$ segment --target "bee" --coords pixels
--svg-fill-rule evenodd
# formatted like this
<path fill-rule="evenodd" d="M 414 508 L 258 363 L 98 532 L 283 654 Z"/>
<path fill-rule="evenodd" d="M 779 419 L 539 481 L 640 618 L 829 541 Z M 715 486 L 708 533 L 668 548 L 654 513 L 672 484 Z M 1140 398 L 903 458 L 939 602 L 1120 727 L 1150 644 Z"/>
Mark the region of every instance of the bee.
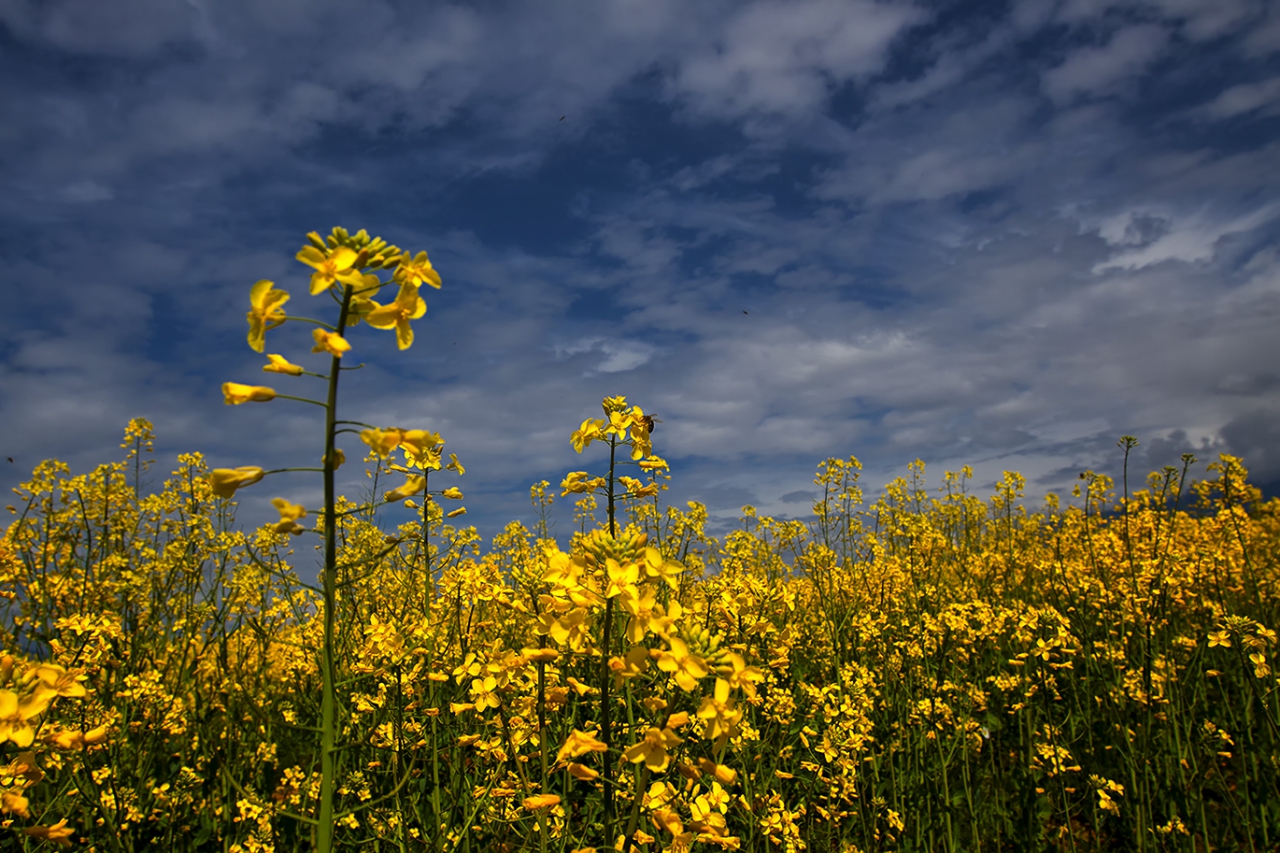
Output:
<path fill-rule="evenodd" d="M 652 433 L 655 428 L 655 424 L 663 422 L 661 418 L 657 417 L 656 413 L 643 416 L 642 420 L 645 425 L 646 432 Z"/>

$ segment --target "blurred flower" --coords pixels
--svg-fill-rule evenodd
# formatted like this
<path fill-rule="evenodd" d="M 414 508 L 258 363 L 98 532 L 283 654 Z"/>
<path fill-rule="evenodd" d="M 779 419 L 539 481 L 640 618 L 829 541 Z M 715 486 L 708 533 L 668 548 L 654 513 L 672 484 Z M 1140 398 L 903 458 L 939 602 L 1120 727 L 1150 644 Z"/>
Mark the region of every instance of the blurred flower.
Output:
<path fill-rule="evenodd" d="M 208 478 L 213 492 L 216 496 L 230 498 L 236 490 L 259 482 L 264 476 L 264 469 L 256 466 L 242 466 L 234 469 L 215 469 L 210 473 Z"/>
<path fill-rule="evenodd" d="M 275 389 L 263 386 L 256 386 L 227 382 L 222 385 L 222 391 L 224 395 L 225 405 L 238 405 L 248 402 L 265 402 L 273 400 L 276 396 Z"/>
<path fill-rule="evenodd" d="M 327 352 L 335 357 L 340 358 L 351 349 L 350 343 L 340 335 L 317 327 L 312 333 L 315 344 L 312 349 L 312 353 Z"/>
<path fill-rule="evenodd" d="M 271 372 L 285 374 L 295 376 L 302 375 L 304 368 L 298 365 L 291 363 L 281 355 L 275 354 L 268 354 L 268 358 L 271 362 L 262 368 L 264 372 Z"/>

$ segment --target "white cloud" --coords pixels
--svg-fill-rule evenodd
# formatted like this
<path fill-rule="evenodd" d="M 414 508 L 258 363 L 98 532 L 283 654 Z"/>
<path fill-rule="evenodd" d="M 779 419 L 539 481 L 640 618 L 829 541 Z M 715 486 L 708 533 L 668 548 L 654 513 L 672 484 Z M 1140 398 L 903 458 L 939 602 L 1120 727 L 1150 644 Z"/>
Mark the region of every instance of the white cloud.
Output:
<path fill-rule="evenodd" d="M 1226 119 L 1257 111 L 1260 117 L 1275 115 L 1280 111 L 1280 77 L 1275 77 L 1257 82 L 1236 85 L 1226 89 L 1211 101 L 1192 111 L 1193 115 L 1214 120 Z"/>
<path fill-rule="evenodd" d="M 1109 94 L 1144 71 L 1147 65 L 1165 49 L 1169 39 L 1169 32 L 1162 27 L 1151 25 L 1136 25 L 1117 31 L 1106 45 L 1082 49 L 1069 56 L 1064 62 L 1044 73 L 1042 83 L 1045 93 L 1056 102 L 1064 103 L 1080 95 L 1096 95 Z"/>
<path fill-rule="evenodd" d="M 925 19 L 924 13 L 914 6 L 849 0 L 802 0 L 798 2 L 755 1 L 735 12 L 714 43 L 683 59 L 670 84 L 672 93 L 687 100 L 696 111 L 720 118 L 739 118 L 760 112 L 790 116 L 808 116 L 821 108 L 832 87 L 877 72 L 884 63 L 890 43 L 908 27 Z"/>
<path fill-rule="evenodd" d="M 1116 269 L 1135 270 L 1169 261 L 1192 263 L 1208 261 L 1213 258 L 1219 240 L 1228 235 L 1251 231 L 1274 218 L 1280 210 L 1280 205 L 1273 204 L 1228 220 L 1217 219 L 1204 212 L 1180 217 L 1162 216 L 1140 208 L 1103 219 L 1097 226 L 1100 235 L 1112 246 L 1140 245 L 1095 264 L 1092 269 L 1095 274 Z"/>

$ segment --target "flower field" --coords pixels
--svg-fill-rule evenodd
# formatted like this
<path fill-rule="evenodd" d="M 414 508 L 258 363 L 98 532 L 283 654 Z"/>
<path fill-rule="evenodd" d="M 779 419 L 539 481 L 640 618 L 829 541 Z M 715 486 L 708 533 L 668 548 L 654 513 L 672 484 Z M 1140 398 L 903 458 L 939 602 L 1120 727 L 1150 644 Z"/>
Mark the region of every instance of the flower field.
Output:
<path fill-rule="evenodd" d="M 930 485 L 919 462 L 873 502 L 863 501 L 857 459 L 827 459 L 818 466 L 812 518 L 780 521 L 744 508 L 740 526 L 719 539 L 708 533 L 705 507 L 664 504 L 670 466 L 654 452 L 655 419 L 622 397 L 605 398 L 602 415 L 565 430 L 587 469 L 532 486 L 530 523 L 513 522 L 488 545 L 459 521 L 463 465 L 434 432 L 338 419 L 338 377 L 361 322 L 409 347 L 426 307 L 417 289 L 441 284 L 429 262 L 370 236 L 337 230 L 302 249 L 314 296 L 333 296 L 335 325 L 285 315 L 287 294 L 262 281 L 251 292 L 249 345 L 263 353 L 268 331 L 286 321 L 310 322 L 328 373 L 313 373 L 275 353 L 263 370 L 326 390 L 319 400 L 235 382 L 223 387 L 227 404 L 313 402 L 325 412 L 324 446 L 316 448 L 326 505 L 310 509 L 276 498 L 280 520 L 249 531 L 235 523 L 235 494 L 287 469 L 210 468 L 199 454 L 182 455 L 167 478 L 153 472 L 151 425 L 129 423 L 120 460 L 76 476 L 56 460 L 42 463 L 16 492 L 0 551 L 0 848 L 185 851 L 441 851 L 708 850 L 923 851 L 1280 850 L 1280 703 L 1275 672 L 1280 501 L 1263 502 L 1238 459 L 1222 455 L 1203 482 L 1188 479 L 1191 456 L 1136 483 L 1084 472 L 1071 506 L 1052 497 L 1033 507 L 1011 471 L 986 498 L 973 493 L 967 468 Z M 348 459 L 362 454 L 369 493 L 337 496 L 333 472 Z M 553 540 L 546 513 L 554 500 L 574 500 L 577 530 Z M 409 505 L 418 520 L 393 526 L 382 509 Z M 390 304 L 373 299 L 388 283 L 398 291 Z"/>

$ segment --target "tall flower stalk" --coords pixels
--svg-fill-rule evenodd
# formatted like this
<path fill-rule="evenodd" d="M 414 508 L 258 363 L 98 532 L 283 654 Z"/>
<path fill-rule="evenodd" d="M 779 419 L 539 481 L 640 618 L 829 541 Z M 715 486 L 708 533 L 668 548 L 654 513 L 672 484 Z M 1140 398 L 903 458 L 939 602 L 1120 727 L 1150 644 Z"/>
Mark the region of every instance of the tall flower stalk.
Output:
<path fill-rule="evenodd" d="M 292 297 L 265 279 L 251 288 L 248 342 L 253 351 L 264 352 L 266 332 L 291 320 L 314 324 L 312 353 L 326 353 L 331 357 L 327 374 L 312 373 L 274 353 L 263 371 L 294 376 L 308 375 L 326 380 L 327 392 L 323 401 L 279 393 L 270 387 L 228 383 L 222 387 L 227 405 L 288 399 L 320 406 L 325 410 L 322 468 L 289 468 L 266 471 L 256 466 L 214 470 L 209 477 L 214 493 L 225 498 L 271 474 L 292 471 L 317 471 L 323 474 L 324 504 L 321 530 L 309 530 L 297 522 L 307 511 L 280 497 L 273 501 L 283 516 L 275 532 L 299 534 L 312 531 L 322 535 L 324 566 L 321 581 L 323 628 L 320 656 L 321 700 L 319 733 L 321 776 L 315 817 L 294 815 L 314 828 L 315 850 L 326 853 L 334 849 L 337 821 L 336 788 L 339 771 L 339 719 L 337 659 L 338 589 L 337 538 L 338 522 L 335 472 L 346 458 L 336 439 L 342 433 L 359 431 L 360 438 L 382 457 L 397 447 L 404 447 L 407 461 L 425 470 L 432 452 L 438 462 L 441 438 L 424 430 L 381 428 L 337 418 L 338 384 L 344 367 L 342 361 L 352 348 L 343 333 L 363 320 L 375 329 L 394 330 L 400 351 L 412 345 L 415 336 L 409 321 L 423 317 L 427 306 L 418 291 L 423 282 L 438 289 L 442 282 L 423 251 L 414 256 L 362 230 L 353 235 L 337 227 L 325 239 L 313 232 L 296 258 L 313 269 L 309 286 L 312 296 L 328 294 L 338 306 L 337 324 L 287 314 L 283 306 Z M 426 477 L 409 473 L 406 484 L 385 494 L 383 502 L 394 502 L 426 490 Z M 381 287 L 399 285 L 395 301 L 384 305 L 374 300 Z M 383 281 L 378 271 L 391 270 L 391 280 Z M 449 466 L 462 473 L 455 456 Z M 428 553 L 424 533 L 423 552 Z"/>

